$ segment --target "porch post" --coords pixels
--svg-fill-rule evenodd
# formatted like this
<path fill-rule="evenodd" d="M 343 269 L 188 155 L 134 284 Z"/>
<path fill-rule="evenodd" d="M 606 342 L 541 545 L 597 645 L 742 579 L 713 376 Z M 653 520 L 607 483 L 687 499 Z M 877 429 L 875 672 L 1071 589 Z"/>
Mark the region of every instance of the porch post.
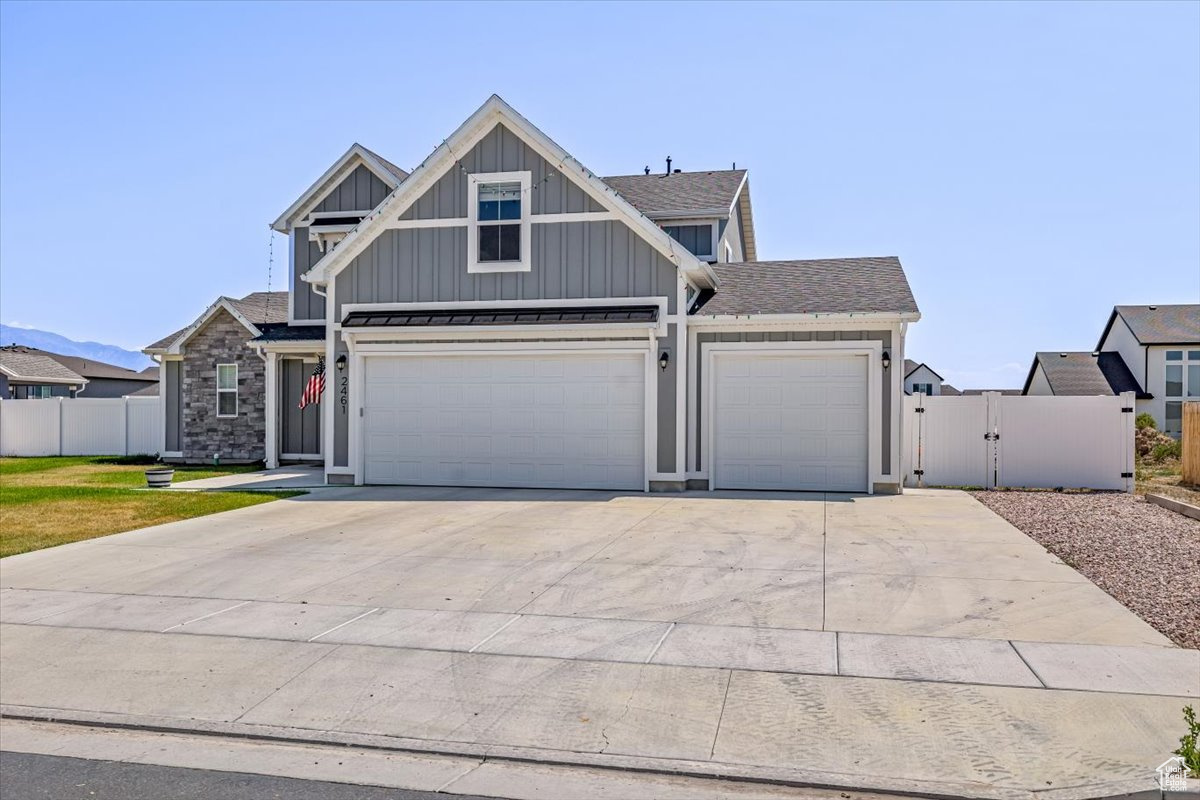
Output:
<path fill-rule="evenodd" d="M 277 354 L 273 352 L 267 352 L 265 362 L 265 453 L 264 457 L 266 468 L 273 469 L 279 466 L 277 439 L 278 423 L 278 403 Z"/>

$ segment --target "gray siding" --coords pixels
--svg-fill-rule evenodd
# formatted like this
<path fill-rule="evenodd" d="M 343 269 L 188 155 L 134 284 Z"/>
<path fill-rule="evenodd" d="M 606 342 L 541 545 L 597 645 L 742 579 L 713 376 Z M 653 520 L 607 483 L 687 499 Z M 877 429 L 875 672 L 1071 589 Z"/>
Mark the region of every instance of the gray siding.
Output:
<path fill-rule="evenodd" d="M 727 221 L 723 221 L 717 255 L 720 263 L 744 261 L 744 247 L 740 221 L 736 207 L 735 212 Z M 732 258 L 727 259 L 725 255 L 725 247 L 727 243 L 732 249 Z"/>
<path fill-rule="evenodd" d="M 697 375 L 696 402 L 697 419 L 693 422 L 697 427 L 697 453 L 688 453 L 689 463 L 695 464 L 697 458 L 703 460 L 703 426 L 698 423 L 703 418 L 702 399 L 703 392 L 698 387 L 703 387 L 705 378 L 703 371 L 705 343 L 718 342 L 830 341 L 881 341 L 885 350 L 892 347 L 890 331 L 823 331 L 814 333 L 806 331 L 772 331 L 760 332 L 701 333 L 696 336 L 699 350 L 696 364 Z M 884 379 L 882 383 L 881 422 L 881 472 L 885 475 L 891 475 L 892 381 Z"/>
<path fill-rule="evenodd" d="M 334 431 L 334 466 L 345 467 L 349 465 L 348 453 L 349 447 L 349 419 L 348 392 L 350 376 L 353 368 L 349 362 L 345 369 L 339 371 L 335 366 L 328 370 L 326 396 L 322 401 L 333 403 Z M 339 336 L 335 343 L 334 366 L 338 357 L 343 354 L 348 355 L 348 349 Z M 348 403 L 342 403 L 344 397 Z"/>
<path fill-rule="evenodd" d="M 174 360 L 165 361 L 166 371 L 166 386 L 162 389 L 165 393 L 166 402 L 165 407 L 165 450 L 169 452 L 178 452 L 182 450 L 183 434 L 183 425 L 181 395 L 182 385 L 182 361 Z"/>
<path fill-rule="evenodd" d="M 658 346 L 656 351 L 651 354 L 654 360 L 658 377 L 657 394 L 657 467 L 659 472 L 668 473 L 675 471 L 676 417 L 676 374 L 680 366 L 674 346 L 677 325 L 667 325 L 668 336 L 657 340 Z M 660 355 L 664 352 L 670 354 L 667 370 L 658 369 L 657 364 Z"/>
<path fill-rule="evenodd" d="M 532 271 L 519 273 L 467 274 L 467 239 L 465 227 L 386 230 L 335 278 L 339 320 L 343 303 L 466 301 L 498 301 L 528 299 L 594 298 L 621 296 L 667 296 L 670 312 L 674 312 L 677 268 L 622 222 L 602 221 L 532 225 Z"/>
<path fill-rule="evenodd" d="M 125 396 L 157 383 L 157 380 L 138 380 L 114 378 L 93 378 L 88 381 L 85 388 L 79 395 L 80 397 L 93 398 L 117 398 Z"/>
<path fill-rule="evenodd" d="M 306 362 L 299 358 L 284 358 L 279 361 L 280 421 L 280 432 L 279 447 L 281 453 L 315 455 L 320 453 L 320 432 L 321 404 L 311 404 L 302 410 L 298 406 L 309 377 L 316 365 L 316 359 Z"/>
<path fill-rule="evenodd" d="M 7 391 L 10 391 L 12 395 L 11 399 L 30 399 L 31 389 L 34 399 L 42 399 L 40 393 L 40 387 L 44 385 L 50 385 L 50 397 L 68 398 L 76 396 L 76 387 L 63 384 L 32 384 L 12 382 L 7 387 Z"/>
<path fill-rule="evenodd" d="M 325 315 L 325 301 L 299 278 L 324 256 L 317 244 L 308 241 L 309 231 L 307 227 L 293 229 L 291 236 L 291 285 L 294 318 L 298 320 L 323 320 Z M 360 165 L 316 206 L 315 211 L 363 211 L 372 210 L 382 202 L 390 192 L 388 186 L 365 167 Z"/>
<path fill-rule="evenodd" d="M 529 200 L 532 214 L 568 213 L 604 210 L 601 206 L 586 194 L 578 185 L 559 174 L 557 168 L 542 158 L 517 136 L 502 125 L 498 125 L 470 151 L 458 158 L 458 166 L 453 167 L 399 218 L 406 219 L 461 218 L 467 217 L 467 173 L 530 171 L 532 183 Z"/>

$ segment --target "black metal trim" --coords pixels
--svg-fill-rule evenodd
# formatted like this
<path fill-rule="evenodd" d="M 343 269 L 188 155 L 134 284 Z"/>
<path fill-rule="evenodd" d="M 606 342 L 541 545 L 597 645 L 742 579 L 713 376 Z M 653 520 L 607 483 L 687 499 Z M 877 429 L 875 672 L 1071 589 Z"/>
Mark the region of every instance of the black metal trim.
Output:
<path fill-rule="evenodd" d="M 657 323 L 659 309 L 657 305 L 608 305 L 575 307 L 449 309 L 420 310 L 356 311 L 346 315 L 342 322 L 342 327 L 390 327 L 469 326 L 575 324 L 600 323 Z"/>

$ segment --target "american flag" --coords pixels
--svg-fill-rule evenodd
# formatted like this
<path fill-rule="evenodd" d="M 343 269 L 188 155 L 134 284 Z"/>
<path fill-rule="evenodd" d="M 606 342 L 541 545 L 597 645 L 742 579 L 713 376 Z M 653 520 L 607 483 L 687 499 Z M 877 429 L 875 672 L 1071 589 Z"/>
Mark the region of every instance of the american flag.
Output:
<path fill-rule="evenodd" d="M 302 410 L 310 404 L 319 404 L 321 396 L 325 388 L 325 359 L 320 357 L 317 366 L 308 380 L 298 406 Z"/>

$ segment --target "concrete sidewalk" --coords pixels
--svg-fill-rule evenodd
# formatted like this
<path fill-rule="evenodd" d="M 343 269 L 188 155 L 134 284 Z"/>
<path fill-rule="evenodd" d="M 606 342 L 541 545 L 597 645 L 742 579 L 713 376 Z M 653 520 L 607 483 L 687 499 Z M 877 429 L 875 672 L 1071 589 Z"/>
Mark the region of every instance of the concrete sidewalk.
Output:
<path fill-rule="evenodd" d="M 175 483 L 166 488 L 172 491 L 228 490 L 287 490 L 327 488 L 322 466 L 294 465 L 249 473 L 240 473 Z"/>
<path fill-rule="evenodd" d="M 0 561 L 0 700 L 7 715 L 415 751 L 476 759 L 504 759 L 955 797 L 1071 799 L 1150 789 L 1154 770 L 1177 745 L 1183 705 L 1200 696 L 1200 654 L 1177 648 L 1091 583 L 964 493 L 932 492 L 893 497 L 702 493 L 668 496 L 589 492 L 347 488 L 19 556 Z"/>

